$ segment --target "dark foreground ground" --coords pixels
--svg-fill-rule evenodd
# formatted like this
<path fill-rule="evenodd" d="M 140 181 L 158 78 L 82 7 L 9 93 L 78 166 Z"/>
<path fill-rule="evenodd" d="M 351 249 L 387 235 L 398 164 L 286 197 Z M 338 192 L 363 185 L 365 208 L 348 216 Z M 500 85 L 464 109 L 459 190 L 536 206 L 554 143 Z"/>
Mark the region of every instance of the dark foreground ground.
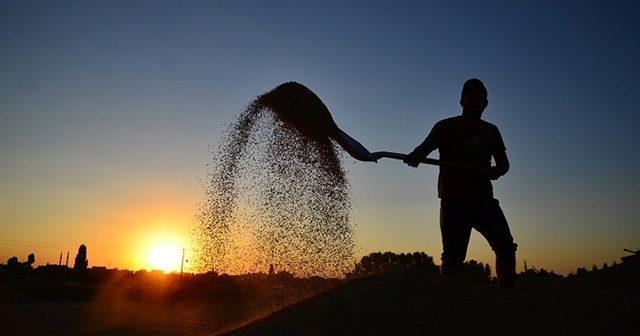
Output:
<path fill-rule="evenodd" d="M 445 277 L 421 269 L 403 269 L 378 274 L 346 282 L 322 294 L 271 314 L 273 306 L 263 300 L 272 296 L 239 297 L 235 300 L 214 300 L 207 298 L 186 301 L 160 302 L 121 301 L 107 295 L 90 302 L 41 302 L 18 296 L 14 305 L 0 304 L 0 335 L 305 335 L 640 335 L 640 264 L 624 264 L 566 279 L 548 278 L 520 279 L 514 290 L 504 290 L 493 285 Z M 269 290 L 286 291 L 286 288 L 270 288 Z"/>

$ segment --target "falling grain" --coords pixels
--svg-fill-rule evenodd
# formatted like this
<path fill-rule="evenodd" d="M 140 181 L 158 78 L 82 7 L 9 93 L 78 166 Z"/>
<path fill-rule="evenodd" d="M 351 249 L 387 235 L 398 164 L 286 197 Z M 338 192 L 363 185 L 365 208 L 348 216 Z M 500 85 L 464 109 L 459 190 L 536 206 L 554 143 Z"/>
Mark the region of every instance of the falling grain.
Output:
<path fill-rule="evenodd" d="M 194 236 L 200 251 L 198 263 L 201 269 L 231 274 L 265 272 L 273 265 L 275 271 L 286 271 L 299 276 L 317 275 L 331 277 L 342 277 L 353 263 L 354 241 L 354 229 L 350 219 L 351 206 L 349 185 L 341 159 L 341 153 L 330 139 L 337 129 L 328 110 L 319 98 L 304 86 L 290 81 L 254 99 L 227 130 L 219 148 L 213 152 L 214 160 L 209 166 L 208 179 L 205 184 L 205 199 L 196 218 L 197 228 Z"/>

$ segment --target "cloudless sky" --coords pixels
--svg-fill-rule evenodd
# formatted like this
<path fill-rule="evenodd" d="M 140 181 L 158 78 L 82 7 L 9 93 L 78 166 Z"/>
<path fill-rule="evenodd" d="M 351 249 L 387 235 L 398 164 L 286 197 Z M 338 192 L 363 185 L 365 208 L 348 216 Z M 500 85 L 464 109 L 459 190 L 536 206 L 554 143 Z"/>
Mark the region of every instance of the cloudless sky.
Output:
<path fill-rule="evenodd" d="M 339 127 L 373 151 L 409 152 L 423 139 L 436 121 L 460 113 L 460 89 L 466 79 L 476 77 L 486 82 L 490 103 L 483 118 L 502 129 L 512 170 L 493 185 L 519 246 L 518 262 L 564 274 L 596 264 L 619 262 L 625 248 L 640 249 L 640 4 L 636 1 L 487 1 L 324 1 L 0 1 L 0 263 L 15 255 L 24 260 L 33 251 L 38 265 L 59 263 L 60 253 L 70 252 L 70 267 L 80 244 L 87 244 L 89 265 L 137 269 L 149 267 L 144 252 L 162 241 L 190 250 L 189 231 L 203 196 L 202 181 L 211 158 L 209 146 L 216 149 L 224 130 L 251 99 L 286 81 L 298 81 L 313 90 L 327 105 Z M 346 159 L 352 185 L 358 249 L 356 257 L 378 251 L 410 252 L 423 250 L 439 261 L 440 243 L 436 189 L 437 167 L 423 166 L 413 170 L 396 160 L 367 163 Z M 475 232 L 467 258 L 492 263 L 492 252 L 485 241 Z"/>

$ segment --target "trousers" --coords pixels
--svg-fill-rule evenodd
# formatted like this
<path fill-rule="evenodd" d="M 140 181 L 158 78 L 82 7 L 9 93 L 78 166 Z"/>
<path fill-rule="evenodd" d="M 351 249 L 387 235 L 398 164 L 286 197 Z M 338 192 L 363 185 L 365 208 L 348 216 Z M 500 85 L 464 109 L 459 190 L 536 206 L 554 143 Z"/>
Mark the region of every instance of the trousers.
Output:
<path fill-rule="evenodd" d="M 465 260 L 472 230 L 477 230 L 488 242 L 497 257 L 506 258 L 511 258 L 515 257 L 517 246 L 511 233 L 505 216 L 501 208 L 498 200 L 491 198 L 474 201 L 460 201 L 441 199 L 440 224 L 443 249 L 441 259 L 444 272 L 455 272 L 461 268 Z"/>

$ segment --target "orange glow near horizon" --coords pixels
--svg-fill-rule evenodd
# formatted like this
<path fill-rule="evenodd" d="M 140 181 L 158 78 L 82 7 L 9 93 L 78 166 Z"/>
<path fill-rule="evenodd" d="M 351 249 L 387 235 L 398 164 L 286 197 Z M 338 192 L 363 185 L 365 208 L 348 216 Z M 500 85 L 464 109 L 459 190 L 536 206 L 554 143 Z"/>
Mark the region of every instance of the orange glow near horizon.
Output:
<path fill-rule="evenodd" d="M 181 267 L 183 250 L 190 250 L 190 244 L 186 234 L 187 230 L 181 225 L 163 221 L 150 221 L 140 226 L 138 232 L 132 237 L 134 241 L 138 241 L 140 247 L 137 258 L 137 263 L 141 269 L 154 270 L 161 270 L 166 273 L 176 272 L 180 272 Z"/>
<path fill-rule="evenodd" d="M 161 270 L 166 273 L 175 272 L 179 273 L 182 259 L 182 250 L 174 244 L 170 243 L 160 243 L 153 246 L 147 253 L 148 262 L 151 269 L 156 270 Z"/>

